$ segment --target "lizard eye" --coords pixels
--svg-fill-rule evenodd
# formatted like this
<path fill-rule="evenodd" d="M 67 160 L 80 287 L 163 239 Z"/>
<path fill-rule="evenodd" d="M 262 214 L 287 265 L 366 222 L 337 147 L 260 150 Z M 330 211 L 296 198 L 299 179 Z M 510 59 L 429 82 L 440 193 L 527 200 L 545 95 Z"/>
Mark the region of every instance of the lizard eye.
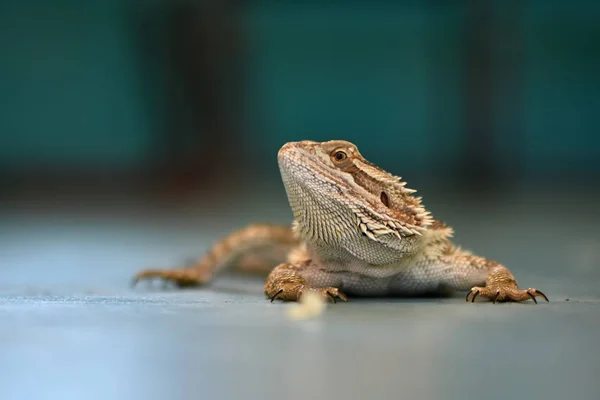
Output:
<path fill-rule="evenodd" d="M 342 161 L 346 159 L 347 158 L 347 154 L 345 152 L 341 151 L 336 151 L 333 155 L 334 159 L 337 161 Z"/>

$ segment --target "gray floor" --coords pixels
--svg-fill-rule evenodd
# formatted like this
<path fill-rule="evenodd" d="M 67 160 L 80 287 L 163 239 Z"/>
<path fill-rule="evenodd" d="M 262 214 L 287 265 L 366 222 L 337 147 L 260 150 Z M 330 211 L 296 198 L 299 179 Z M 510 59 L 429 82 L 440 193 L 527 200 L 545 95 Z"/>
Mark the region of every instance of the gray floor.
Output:
<path fill-rule="evenodd" d="M 172 265 L 207 248 L 215 238 L 251 220 L 289 220 L 284 203 L 273 207 L 263 200 L 244 208 L 194 208 L 149 212 L 143 209 L 122 207 L 119 213 L 12 211 L 0 218 L 0 399 L 128 399 L 307 398 L 362 399 L 366 398 L 447 399 L 483 398 L 600 399 L 600 298 L 597 286 L 600 276 L 600 241 L 596 235 L 599 219 L 594 211 L 597 197 L 586 197 L 585 201 L 536 199 L 480 205 L 438 201 L 434 210 L 457 229 L 459 243 L 511 266 L 522 286 L 535 286 L 550 296 L 550 304 L 465 304 L 463 295 L 448 299 L 360 300 L 329 306 L 325 314 L 316 320 L 297 322 L 286 319 L 285 304 L 271 304 L 261 296 L 261 281 L 229 277 L 204 290 L 175 291 L 141 285 L 134 290 L 127 287 L 128 279 L 137 269 L 150 265 Z"/>

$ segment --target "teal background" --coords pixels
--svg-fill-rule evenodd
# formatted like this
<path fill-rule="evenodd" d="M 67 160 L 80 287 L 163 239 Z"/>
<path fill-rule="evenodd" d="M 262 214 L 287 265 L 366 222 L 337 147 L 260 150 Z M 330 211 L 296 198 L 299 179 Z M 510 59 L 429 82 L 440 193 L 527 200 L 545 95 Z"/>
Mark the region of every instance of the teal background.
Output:
<path fill-rule="evenodd" d="M 133 42 L 126 11 L 127 2 L 115 0 L 82 2 L 76 1 L 8 1 L 0 4 L 0 47 L 3 53 L 0 69 L 0 165 L 19 166 L 42 162 L 72 165 L 101 164 L 117 164 L 131 165 L 142 162 L 148 155 L 154 124 L 153 118 L 144 108 L 142 85 L 139 72 L 140 61 L 133 50 Z"/>
<path fill-rule="evenodd" d="M 243 2 L 233 8 L 242 33 L 242 89 L 239 96 L 242 113 L 230 116 L 241 125 L 237 138 L 243 143 L 245 157 L 258 162 L 272 158 L 280 144 L 290 140 L 344 138 L 358 143 L 363 153 L 387 167 L 411 172 L 454 171 L 465 161 L 465 86 L 464 27 L 471 1 L 332 2 L 298 5 L 291 1 L 269 2 Z M 161 156 L 161 142 L 172 101 L 167 88 L 170 77 L 166 38 L 169 5 L 177 2 L 117 0 L 93 1 L 4 0 L 0 10 L 0 166 L 5 169 L 42 165 L 61 165 L 76 168 L 138 168 Z M 597 132 L 600 106 L 600 3 L 592 1 L 526 1 L 488 2 L 498 18 L 490 23 L 494 47 L 491 52 L 493 119 L 490 126 L 494 145 L 489 157 L 495 169 L 501 171 L 519 159 L 519 177 L 536 180 L 550 173 L 600 174 L 600 137 Z M 503 37 L 502 16 L 512 15 L 522 39 L 516 44 Z M 150 51 L 140 45 L 144 32 L 151 33 Z M 506 77 L 513 66 L 508 55 L 520 61 L 517 74 Z M 516 91 L 506 89 L 507 78 Z M 197 137 L 211 134 L 199 129 Z"/>

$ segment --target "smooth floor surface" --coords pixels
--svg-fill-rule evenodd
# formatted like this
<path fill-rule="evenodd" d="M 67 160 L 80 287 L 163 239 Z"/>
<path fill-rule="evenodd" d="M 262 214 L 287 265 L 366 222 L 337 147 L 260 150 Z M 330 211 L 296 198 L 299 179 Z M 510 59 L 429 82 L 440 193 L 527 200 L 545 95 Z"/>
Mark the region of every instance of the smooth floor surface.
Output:
<path fill-rule="evenodd" d="M 592 203 L 574 208 L 563 205 L 564 213 L 520 203 L 495 207 L 438 206 L 447 221 L 462 233 L 456 239 L 481 254 L 501 260 L 511 268 L 522 286 L 534 286 L 548 294 L 552 302 L 515 304 L 465 303 L 463 293 L 448 299 L 357 299 L 329 306 L 321 317 L 307 321 L 290 321 L 285 314 L 288 304 L 270 303 L 263 297 L 261 279 L 225 277 L 208 288 L 182 291 L 141 284 L 134 289 L 128 287 L 130 277 L 139 269 L 151 265 L 174 265 L 205 250 L 215 238 L 251 220 L 289 220 L 287 209 L 262 206 L 228 213 L 188 210 L 146 214 L 142 211 L 103 214 L 67 213 L 7 213 L 0 221 L 0 399 L 8 399 L 344 399 L 600 399 L 600 242 L 594 237 L 598 224 Z"/>

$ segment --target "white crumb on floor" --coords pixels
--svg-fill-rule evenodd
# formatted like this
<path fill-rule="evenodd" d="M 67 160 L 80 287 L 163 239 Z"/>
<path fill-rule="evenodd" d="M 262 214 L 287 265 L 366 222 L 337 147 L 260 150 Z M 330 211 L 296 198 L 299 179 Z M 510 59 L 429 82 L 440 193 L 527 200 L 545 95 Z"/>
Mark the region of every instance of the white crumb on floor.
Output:
<path fill-rule="evenodd" d="M 326 307 L 326 301 L 320 296 L 311 292 L 305 292 L 301 297 L 299 302 L 289 306 L 287 313 L 288 318 L 295 320 L 300 320 L 313 318 L 318 316 L 323 313 Z"/>

